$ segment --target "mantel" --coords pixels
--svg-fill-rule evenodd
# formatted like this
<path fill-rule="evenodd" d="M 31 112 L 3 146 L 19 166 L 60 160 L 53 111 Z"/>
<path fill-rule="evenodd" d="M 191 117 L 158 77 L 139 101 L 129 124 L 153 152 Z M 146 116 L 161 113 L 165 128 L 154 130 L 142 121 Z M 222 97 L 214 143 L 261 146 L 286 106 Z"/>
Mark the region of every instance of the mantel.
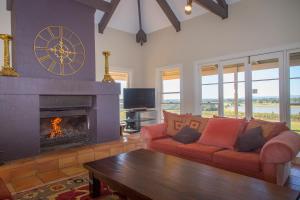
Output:
<path fill-rule="evenodd" d="M 63 80 L 49 79 L 27 78 L 18 78 L 4 77 L 0 77 L 0 94 L 3 95 L 113 95 L 111 94 L 120 95 L 120 86 L 118 83 L 114 84 L 102 83 L 93 81 Z"/>

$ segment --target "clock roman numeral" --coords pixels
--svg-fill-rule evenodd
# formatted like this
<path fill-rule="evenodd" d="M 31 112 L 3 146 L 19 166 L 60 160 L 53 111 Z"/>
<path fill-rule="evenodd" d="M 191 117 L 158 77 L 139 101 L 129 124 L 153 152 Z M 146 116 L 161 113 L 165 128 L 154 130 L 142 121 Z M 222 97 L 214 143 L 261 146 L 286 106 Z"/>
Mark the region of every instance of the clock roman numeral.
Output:
<path fill-rule="evenodd" d="M 38 59 L 40 62 L 44 62 L 50 59 L 51 58 L 50 55 L 46 55 L 46 56 L 39 57 Z"/>
<path fill-rule="evenodd" d="M 36 50 L 48 50 L 48 47 L 44 47 L 36 46 L 33 48 Z"/>
<path fill-rule="evenodd" d="M 41 35 L 39 33 L 38 38 L 39 38 L 47 42 L 50 41 L 46 39 Z"/>
<path fill-rule="evenodd" d="M 69 63 L 68 65 L 73 72 L 75 72 L 76 71 L 74 67 Z"/>
<path fill-rule="evenodd" d="M 52 61 L 52 62 L 49 66 L 47 70 L 51 72 L 55 71 L 54 70 L 55 65 L 56 67 L 56 61 Z"/>
<path fill-rule="evenodd" d="M 73 36 L 73 33 L 71 33 L 68 37 L 69 38 L 67 38 L 70 42 Z"/>
<path fill-rule="evenodd" d="M 60 75 L 64 75 L 64 64 L 61 64 L 60 67 Z"/>
<path fill-rule="evenodd" d="M 55 36 L 50 27 L 48 27 L 47 30 L 49 34 L 52 38 L 55 38 Z"/>
<path fill-rule="evenodd" d="M 63 33 L 64 35 L 63 28 L 62 26 L 59 26 L 59 38 L 63 38 Z"/>

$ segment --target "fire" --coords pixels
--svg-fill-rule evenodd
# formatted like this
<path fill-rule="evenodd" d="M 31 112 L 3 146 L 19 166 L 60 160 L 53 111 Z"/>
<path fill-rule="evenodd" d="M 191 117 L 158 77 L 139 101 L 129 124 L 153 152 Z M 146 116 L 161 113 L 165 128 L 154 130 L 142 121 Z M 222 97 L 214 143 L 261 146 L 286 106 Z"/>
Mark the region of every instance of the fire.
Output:
<path fill-rule="evenodd" d="M 57 117 L 51 120 L 51 131 L 48 136 L 50 137 L 48 138 L 52 138 L 63 135 L 62 132 L 62 130 L 60 124 L 62 122 L 62 118 Z"/>

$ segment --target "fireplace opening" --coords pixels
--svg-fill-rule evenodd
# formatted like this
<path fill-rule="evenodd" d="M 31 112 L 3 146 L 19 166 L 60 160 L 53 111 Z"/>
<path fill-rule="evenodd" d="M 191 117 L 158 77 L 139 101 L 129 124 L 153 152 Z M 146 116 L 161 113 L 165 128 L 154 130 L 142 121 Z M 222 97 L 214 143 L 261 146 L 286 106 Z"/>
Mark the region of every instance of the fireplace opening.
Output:
<path fill-rule="evenodd" d="M 41 150 L 42 152 L 60 149 L 86 145 L 90 142 L 88 131 L 89 131 L 88 122 L 87 116 L 71 116 L 67 117 L 57 117 L 45 118 L 41 119 L 41 125 L 40 123 L 41 131 L 40 141 L 41 145 Z"/>
<path fill-rule="evenodd" d="M 90 125 L 89 116 L 90 109 L 92 108 L 92 100 L 90 97 L 80 96 L 75 96 L 71 97 L 67 96 L 40 96 L 40 146 L 41 152 L 45 152 L 73 147 L 83 146 L 91 143 Z"/>

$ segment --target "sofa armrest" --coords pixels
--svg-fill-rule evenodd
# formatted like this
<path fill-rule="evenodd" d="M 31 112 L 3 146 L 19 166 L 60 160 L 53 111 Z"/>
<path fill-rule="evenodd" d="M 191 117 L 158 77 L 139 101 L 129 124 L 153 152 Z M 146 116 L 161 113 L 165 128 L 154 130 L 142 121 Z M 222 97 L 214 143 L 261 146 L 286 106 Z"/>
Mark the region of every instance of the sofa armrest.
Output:
<path fill-rule="evenodd" d="M 141 130 L 141 134 L 142 138 L 148 142 L 153 141 L 151 140 L 162 138 L 167 136 L 166 133 L 167 129 L 167 125 L 165 123 L 161 123 L 161 124 L 152 125 L 144 126 Z"/>
<path fill-rule="evenodd" d="M 264 145 L 260 154 L 260 160 L 265 163 L 270 163 L 279 164 L 289 162 L 296 156 L 300 149 L 300 135 L 292 131 L 284 131 L 279 135 L 275 137 L 270 140 Z"/>

